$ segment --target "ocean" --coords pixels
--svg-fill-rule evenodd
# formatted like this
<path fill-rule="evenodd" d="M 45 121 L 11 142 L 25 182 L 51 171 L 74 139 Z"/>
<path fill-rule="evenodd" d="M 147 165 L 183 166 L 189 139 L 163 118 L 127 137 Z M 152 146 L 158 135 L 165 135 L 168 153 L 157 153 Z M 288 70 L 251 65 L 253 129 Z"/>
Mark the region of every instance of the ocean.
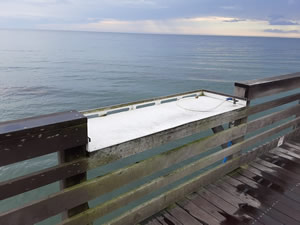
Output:
<path fill-rule="evenodd" d="M 235 81 L 246 80 L 278 75 L 300 71 L 300 39 L 241 37 L 204 36 L 105 33 L 87 32 L 29 31 L 0 30 L 0 121 L 4 121 L 43 114 L 74 109 L 82 110 L 159 96 L 196 89 L 208 89 L 228 93 L 233 92 L 233 85 Z"/>
<path fill-rule="evenodd" d="M 94 108 L 198 89 L 205 89 L 232 94 L 234 81 L 248 80 L 296 72 L 300 72 L 300 39 L 252 37 L 202 36 L 182 35 L 132 34 L 86 32 L 44 31 L 17 30 L 0 30 L 0 122 L 38 115 L 74 109 L 79 111 Z M 26 173 L 57 164 L 56 155 L 52 154 L 47 156 L 10 166 L 0 168 L 0 182 Z M 4 211 L 43 196 L 58 188 L 58 183 L 0 202 L 0 211 Z M 52 224 L 55 218 L 41 224 Z"/>

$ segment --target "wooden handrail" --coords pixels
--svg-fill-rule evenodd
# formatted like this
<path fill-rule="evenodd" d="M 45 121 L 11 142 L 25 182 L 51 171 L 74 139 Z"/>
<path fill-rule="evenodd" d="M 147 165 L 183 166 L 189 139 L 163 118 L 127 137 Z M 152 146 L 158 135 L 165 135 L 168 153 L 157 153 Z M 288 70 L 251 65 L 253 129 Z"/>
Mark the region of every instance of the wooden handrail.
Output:
<path fill-rule="evenodd" d="M 267 96 L 286 91 L 298 88 L 300 87 L 300 72 L 296 73 L 266 78 L 260 79 L 241 82 L 236 82 L 235 85 L 237 91 L 235 94 L 238 96 L 242 96 L 248 99 L 248 100 L 252 100 L 261 97 Z"/>

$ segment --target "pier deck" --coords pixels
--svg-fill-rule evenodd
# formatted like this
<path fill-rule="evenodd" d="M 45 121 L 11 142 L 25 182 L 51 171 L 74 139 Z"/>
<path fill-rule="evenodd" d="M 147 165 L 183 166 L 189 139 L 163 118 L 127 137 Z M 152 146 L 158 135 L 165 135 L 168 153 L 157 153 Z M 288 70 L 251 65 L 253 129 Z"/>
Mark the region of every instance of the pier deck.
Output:
<path fill-rule="evenodd" d="M 300 143 L 294 140 L 286 143 L 282 146 L 274 149 L 258 158 L 248 165 L 238 169 L 227 175 L 223 178 L 189 195 L 156 215 L 145 221 L 141 224 L 148 225 L 168 225 L 172 224 L 177 225 L 187 224 L 191 225 L 210 224 L 208 225 L 226 224 L 230 225 L 237 224 L 264 224 L 268 225 L 291 224 L 300 224 Z"/>

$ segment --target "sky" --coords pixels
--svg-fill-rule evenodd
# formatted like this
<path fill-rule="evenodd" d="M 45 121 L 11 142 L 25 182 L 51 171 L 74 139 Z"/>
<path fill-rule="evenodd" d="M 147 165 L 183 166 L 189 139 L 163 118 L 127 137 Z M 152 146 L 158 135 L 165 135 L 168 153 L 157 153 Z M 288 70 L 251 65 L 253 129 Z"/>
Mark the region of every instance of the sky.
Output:
<path fill-rule="evenodd" d="M 182 34 L 252 36 L 289 37 L 300 38 L 300 0 L 0 0 L 0 29 L 35 29 L 89 31 L 112 32 L 141 33 Z"/>

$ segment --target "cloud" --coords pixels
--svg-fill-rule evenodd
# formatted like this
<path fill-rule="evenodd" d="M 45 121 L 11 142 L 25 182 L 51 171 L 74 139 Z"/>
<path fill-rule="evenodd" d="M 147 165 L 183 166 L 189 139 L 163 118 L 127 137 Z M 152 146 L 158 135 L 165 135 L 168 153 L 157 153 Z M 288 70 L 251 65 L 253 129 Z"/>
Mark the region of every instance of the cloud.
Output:
<path fill-rule="evenodd" d="M 282 20 L 278 20 L 276 21 L 269 21 L 269 24 L 272 25 L 299 25 L 299 23 L 297 22 L 288 21 Z"/>
<path fill-rule="evenodd" d="M 289 30 L 275 29 L 265 29 L 264 32 L 273 33 L 290 34 L 288 33 L 292 34 L 291 33 L 297 34 L 300 33 L 300 31 L 298 30 Z"/>
<path fill-rule="evenodd" d="M 240 19 L 234 18 L 236 19 L 224 20 L 222 21 L 225 22 L 232 22 L 233 23 L 238 22 L 247 21 L 244 19 Z"/>
<path fill-rule="evenodd" d="M 289 20 L 283 18 L 283 16 L 272 16 L 270 20 L 269 19 L 269 24 L 272 25 L 280 25 L 284 26 L 288 25 L 286 26 L 293 25 L 300 25 L 298 24 L 300 23 Z"/>
<path fill-rule="evenodd" d="M 236 6 L 232 5 L 234 6 L 224 6 L 220 7 L 221 9 L 228 10 L 237 10 L 242 9 L 240 7 Z"/>

